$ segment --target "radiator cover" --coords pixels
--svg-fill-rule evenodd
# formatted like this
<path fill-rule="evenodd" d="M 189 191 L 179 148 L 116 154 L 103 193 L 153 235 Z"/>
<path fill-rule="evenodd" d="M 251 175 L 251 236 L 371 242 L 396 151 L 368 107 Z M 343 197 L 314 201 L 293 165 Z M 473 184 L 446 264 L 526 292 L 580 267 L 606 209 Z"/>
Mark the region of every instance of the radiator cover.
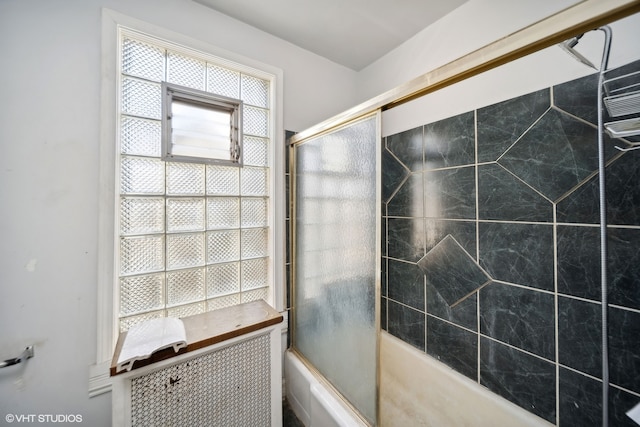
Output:
<path fill-rule="evenodd" d="M 280 328 L 272 327 L 183 355 L 114 377 L 113 414 L 114 426 L 200 426 L 241 427 L 282 426 L 281 404 L 282 400 L 280 353 Z"/>

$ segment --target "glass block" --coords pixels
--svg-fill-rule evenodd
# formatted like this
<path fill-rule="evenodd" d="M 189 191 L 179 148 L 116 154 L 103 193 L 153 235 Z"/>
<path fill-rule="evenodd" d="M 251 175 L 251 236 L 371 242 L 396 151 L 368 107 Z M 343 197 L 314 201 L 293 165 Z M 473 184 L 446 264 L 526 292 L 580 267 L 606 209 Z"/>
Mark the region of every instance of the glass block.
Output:
<path fill-rule="evenodd" d="M 121 238 L 120 249 L 120 270 L 122 275 L 135 274 L 162 271 L 164 268 L 164 236 L 150 235 L 152 236 L 125 237 Z"/>
<path fill-rule="evenodd" d="M 120 190 L 121 194 L 164 194 L 164 185 L 165 177 L 164 162 L 156 159 L 122 156 L 121 160 L 120 181 Z"/>
<path fill-rule="evenodd" d="M 207 296 L 208 298 L 240 292 L 240 264 L 236 262 L 232 263 L 217 264 L 208 266 L 206 270 L 207 282 Z"/>
<path fill-rule="evenodd" d="M 240 304 L 240 294 L 235 294 L 216 298 L 206 300 L 207 307 L 207 311 L 211 311 L 214 310 L 228 307 Z"/>
<path fill-rule="evenodd" d="M 167 235 L 167 269 L 174 269 L 204 265 L 204 233 L 192 233 L 190 234 L 183 234 Z"/>
<path fill-rule="evenodd" d="M 239 230 L 226 230 L 222 231 L 212 231 L 207 233 L 207 263 L 217 263 L 231 261 L 235 261 L 240 259 L 240 234 Z"/>
<path fill-rule="evenodd" d="M 267 229 L 251 229 L 247 230 L 242 230 L 241 246 L 242 250 L 242 259 L 254 258 L 267 256 L 267 246 L 268 236 Z"/>
<path fill-rule="evenodd" d="M 198 303 L 183 305 L 167 309 L 167 317 L 173 317 L 180 318 L 194 315 L 204 313 L 206 309 L 206 305 L 204 301 Z"/>
<path fill-rule="evenodd" d="M 204 230 L 205 207 L 204 199 L 200 198 L 181 198 L 179 199 L 171 198 L 167 200 L 167 227 L 169 232 L 188 231 L 200 231 Z"/>
<path fill-rule="evenodd" d="M 244 196 L 268 196 L 268 169 L 251 167 L 243 167 L 241 170 L 241 194 Z"/>
<path fill-rule="evenodd" d="M 156 311 L 133 316 L 120 318 L 119 326 L 120 328 L 120 332 L 126 331 L 137 324 L 147 320 L 165 317 L 165 313 L 163 309 L 158 311 Z"/>
<path fill-rule="evenodd" d="M 205 274 L 204 269 L 193 269 L 191 270 L 184 270 L 169 272 L 167 274 L 167 305 L 172 306 L 199 301 L 205 300 Z"/>
<path fill-rule="evenodd" d="M 192 163 L 181 163 L 169 162 L 167 165 L 167 194 L 178 195 L 204 195 L 205 187 L 205 165 Z"/>
<path fill-rule="evenodd" d="M 255 166 L 261 166 L 265 167 L 269 165 L 268 155 L 269 149 L 269 140 L 265 138 L 261 138 L 249 136 L 243 137 L 243 161 L 244 165 Z"/>
<path fill-rule="evenodd" d="M 132 76 L 139 77 L 149 80 L 161 82 L 164 78 L 164 49 L 135 40 L 124 38 L 122 48 L 122 73 Z"/>
<path fill-rule="evenodd" d="M 210 64 L 207 65 L 207 91 L 219 95 L 230 97 L 235 99 L 239 99 L 240 85 L 240 73 L 221 67 Z"/>
<path fill-rule="evenodd" d="M 211 197 L 207 199 L 207 229 L 225 229 L 238 228 L 240 225 L 240 204 L 238 198 L 220 197 Z"/>
<path fill-rule="evenodd" d="M 159 233 L 164 231 L 164 199 L 156 197 L 145 198 L 127 197 L 121 198 L 120 209 L 120 231 L 122 235 L 141 234 Z"/>
<path fill-rule="evenodd" d="M 241 208 L 242 216 L 242 227 L 266 227 L 268 224 L 268 204 L 266 199 L 262 198 L 242 198 Z"/>
<path fill-rule="evenodd" d="M 161 122 L 159 121 L 123 116 L 121 120 L 121 153 L 127 154 L 156 157 L 161 157 Z"/>
<path fill-rule="evenodd" d="M 214 195 L 239 195 L 240 182 L 239 175 L 240 168 L 236 167 L 225 166 L 207 165 L 206 168 L 206 186 L 207 194 Z"/>
<path fill-rule="evenodd" d="M 161 119 L 161 88 L 160 84 L 143 81 L 131 78 L 125 77 L 122 83 L 123 90 L 122 97 L 122 112 L 126 114 L 154 119 Z"/>
<path fill-rule="evenodd" d="M 268 288 L 262 288 L 260 289 L 256 289 L 241 293 L 241 303 L 245 303 L 260 300 L 267 300 L 268 296 Z"/>
<path fill-rule="evenodd" d="M 173 52 L 169 52 L 167 62 L 167 82 L 204 91 L 205 87 L 205 62 L 194 58 L 178 54 Z"/>
<path fill-rule="evenodd" d="M 247 106 L 243 106 L 243 130 L 244 134 L 256 136 L 268 137 L 269 127 L 268 123 L 269 119 L 269 114 L 268 110 Z"/>
<path fill-rule="evenodd" d="M 138 313 L 161 309 L 164 307 L 164 273 L 129 277 L 121 279 L 120 284 L 120 316 L 125 316 Z"/>
<path fill-rule="evenodd" d="M 246 75 L 242 75 L 241 80 L 241 100 L 246 104 L 265 108 L 269 108 L 269 83 L 268 81 L 251 76 Z"/>
<path fill-rule="evenodd" d="M 267 258 L 261 258 L 246 261 L 242 261 L 241 265 L 242 275 L 242 291 L 244 291 L 268 286 L 268 262 Z"/>

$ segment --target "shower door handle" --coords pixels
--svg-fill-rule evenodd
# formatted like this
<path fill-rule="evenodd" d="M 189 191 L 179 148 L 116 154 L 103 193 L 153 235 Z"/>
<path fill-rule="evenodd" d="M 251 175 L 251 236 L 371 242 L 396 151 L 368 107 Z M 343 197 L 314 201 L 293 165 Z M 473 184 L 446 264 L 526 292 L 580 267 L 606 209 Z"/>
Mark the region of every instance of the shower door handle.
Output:
<path fill-rule="evenodd" d="M 33 346 L 28 346 L 17 358 L 13 358 L 5 360 L 0 363 L 0 368 L 2 368 L 10 366 L 21 363 L 27 359 L 34 357 L 34 350 Z"/>

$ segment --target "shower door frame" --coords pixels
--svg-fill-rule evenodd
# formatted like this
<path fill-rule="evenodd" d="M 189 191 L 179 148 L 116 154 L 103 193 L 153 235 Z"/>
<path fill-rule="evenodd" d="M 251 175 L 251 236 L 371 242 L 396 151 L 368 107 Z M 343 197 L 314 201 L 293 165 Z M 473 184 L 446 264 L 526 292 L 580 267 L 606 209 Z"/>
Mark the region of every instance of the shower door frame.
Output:
<path fill-rule="evenodd" d="M 348 120 L 338 123 L 319 132 L 310 134 L 305 138 L 292 138 L 289 147 L 289 160 L 290 182 L 289 194 L 290 214 L 290 250 L 291 264 L 289 276 L 291 281 L 290 298 L 291 309 L 289 331 L 291 339 L 290 350 L 294 351 L 307 368 L 327 386 L 337 394 L 345 404 L 353 410 L 365 424 L 372 425 L 360 413 L 359 409 L 352 404 L 295 346 L 296 338 L 296 328 L 295 324 L 296 312 L 296 255 L 297 251 L 296 244 L 297 240 L 296 213 L 297 175 L 296 170 L 297 148 L 309 140 L 333 133 L 354 124 L 371 118 L 375 118 L 375 184 L 376 188 L 375 207 L 376 224 L 375 229 L 375 239 L 374 306 L 375 352 L 375 425 L 378 425 L 379 417 L 379 408 L 380 350 L 381 282 L 381 256 L 382 221 L 381 210 L 382 205 L 381 190 L 381 158 L 382 150 L 381 109 L 376 109 Z"/>
<path fill-rule="evenodd" d="M 303 141 L 324 134 L 370 114 L 376 114 L 400 105 L 528 55 L 609 23 L 640 12 L 640 0 L 584 0 L 579 3 L 511 34 L 409 81 L 293 136 L 290 140 L 290 164 L 291 178 L 290 198 L 292 217 L 290 223 L 290 239 L 293 243 L 295 234 L 295 201 L 295 151 L 293 147 Z M 376 419 L 380 420 L 379 388 L 380 368 L 379 364 L 380 304 L 379 298 L 380 286 L 380 268 L 377 268 L 376 325 L 377 334 L 376 375 Z M 291 300 L 295 302 L 295 258 L 295 245 L 291 244 Z M 322 374 L 298 352 L 296 353 L 308 368 L 322 378 Z M 380 248 L 380 223 L 377 227 L 377 248 Z M 295 328 L 293 324 L 290 331 L 293 344 L 295 341 Z M 378 172 L 376 179 L 379 189 L 381 177 Z M 329 382 L 324 381 L 330 388 L 335 389 Z M 380 267 L 380 257 L 376 263 Z M 346 401 L 348 406 L 354 407 Z"/>

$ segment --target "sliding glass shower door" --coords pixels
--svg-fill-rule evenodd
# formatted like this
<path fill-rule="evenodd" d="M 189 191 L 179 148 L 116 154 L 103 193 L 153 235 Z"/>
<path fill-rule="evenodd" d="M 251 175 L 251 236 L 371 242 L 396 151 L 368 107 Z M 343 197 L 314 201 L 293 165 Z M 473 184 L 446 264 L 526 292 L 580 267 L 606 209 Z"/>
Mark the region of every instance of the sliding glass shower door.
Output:
<path fill-rule="evenodd" d="M 375 113 L 322 134 L 295 142 L 293 148 L 294 197 L 293 262 L 293 344 L 295 349 L 322 374 L 369 423 L 376 425 L 377 399 L 377 348 L 379 305 L 379 274 L 380 210 L 377 171 L 380 135 L 379 113 Z"/>

